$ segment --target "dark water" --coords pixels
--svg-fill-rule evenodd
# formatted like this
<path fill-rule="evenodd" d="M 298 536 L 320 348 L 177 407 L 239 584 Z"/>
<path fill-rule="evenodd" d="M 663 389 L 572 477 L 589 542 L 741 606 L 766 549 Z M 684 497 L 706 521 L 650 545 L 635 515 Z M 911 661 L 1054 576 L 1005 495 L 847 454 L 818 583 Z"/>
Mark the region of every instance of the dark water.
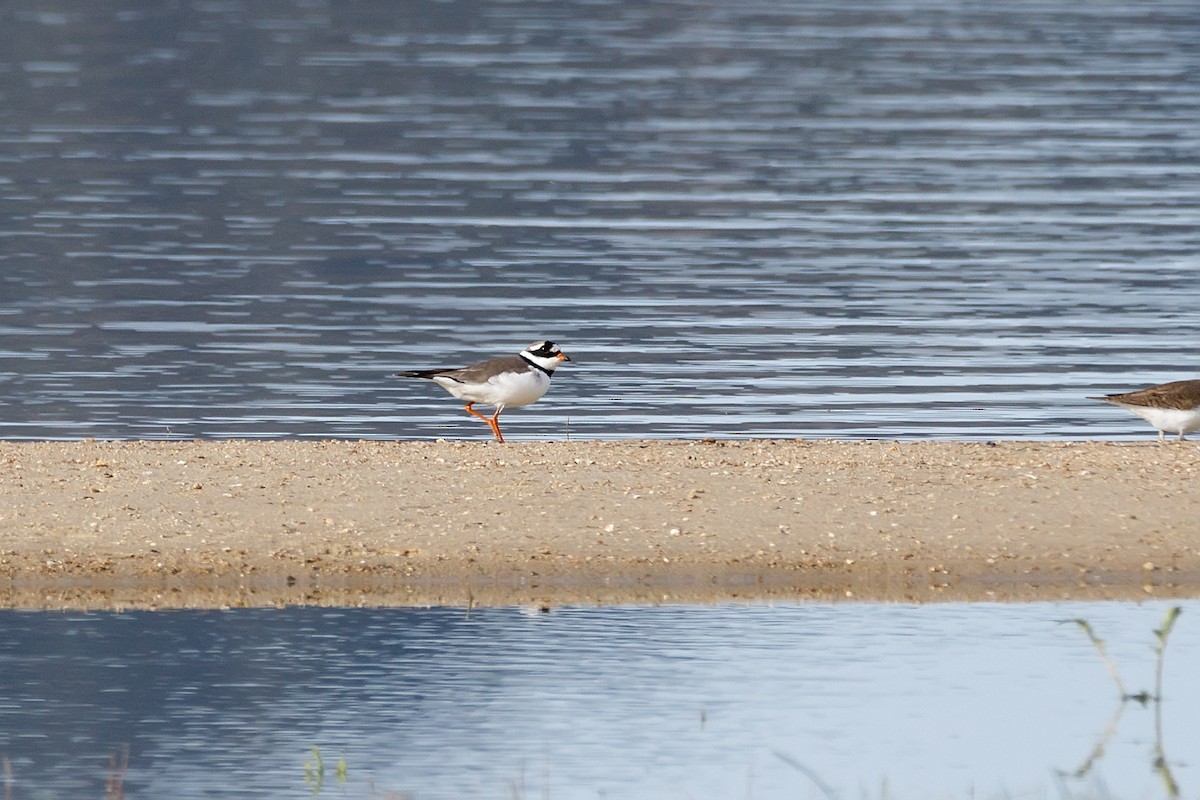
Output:
<path fill-rule="evenodd" d="M 564 609 L 547 614 L 511 609 L 282 610 L 68 614 L 0 612 L 0 758 L 7 758 L 6 799 L 100 797 L 114 776 L 127 798 L 448 798 L 775 798 L 1072 797 L 1167 798 L 1172 780 L 1186 799 L 1200 796 L 1200 626 L 1200 605 L 1188 601 L 1167 642 L 1160 707 L 1121 704 L 1103 662 L 1079 627 L 1061 621 L 1084 616 L 1101 638 L 1128 692 L 1154 691 L 1154 634 L 1168 606 L 1164 603 L 893 606 L 853 605 Z M 323 783 L 305 782 L 305 762 L 315 772 L 314 745 L 326 766 Z M 109 757 L 127 749 L 129 766 L 109 772 Z M 346 763 L 345 783 L 335 775 L 339 759 Z"/>
<path fill-rule="evenodd" d="M 1200 173 L 1200 34 L 1195 1 L 970 3 L 894 2 L 462 2 L 188 0 L 42 3 L 0 7 L 0 437 L 486 437 L 487 431 L 433 386 L 389 380 L 388 371 L 513 353 L 533 339 L 552 337 L 577 359 L 542 402 L 509 418 L 511 438 L 733 436 L 1140 438 L 1154 435 L 1144 423 L 1083 396 L 1197 375 Z"/>

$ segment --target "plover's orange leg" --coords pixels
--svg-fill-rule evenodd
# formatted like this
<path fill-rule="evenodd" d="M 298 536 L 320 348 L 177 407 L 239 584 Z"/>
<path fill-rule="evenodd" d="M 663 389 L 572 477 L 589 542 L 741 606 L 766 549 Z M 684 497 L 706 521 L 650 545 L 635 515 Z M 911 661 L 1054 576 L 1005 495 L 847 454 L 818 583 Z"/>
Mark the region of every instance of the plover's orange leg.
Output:
<path fill-rule="evenodd" d="M 504 442 L 498 425 L 497 418 L 499 414 L 499 408 L 491 418 L 478 412 L 473 409 L 474 402 L 470 402 L 465 405 L 465 410 L 470 414 L 485 421 L 492 430 L 497 440 L 502 443 Z"/>

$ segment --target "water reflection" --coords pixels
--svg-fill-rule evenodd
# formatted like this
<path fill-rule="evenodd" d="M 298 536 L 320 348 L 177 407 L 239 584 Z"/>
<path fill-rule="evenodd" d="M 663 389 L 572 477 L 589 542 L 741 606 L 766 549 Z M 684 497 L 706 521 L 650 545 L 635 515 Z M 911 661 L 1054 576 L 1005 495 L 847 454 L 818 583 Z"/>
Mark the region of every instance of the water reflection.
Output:
<path fill-rule="evenodd" d="M 315 609 L 105 614 L 0 612 L 0 755 L 10 759 L 15 797 L 96 795 L 111 777 L 111 756 L 127 797 L 305 796 L 316 786 L 315 746 L 324 766 L 321 796 L 381 796 L 390 791 L 425 798 L 477 796 L 624 797 L 734 797 L 821 796 L 820 785 L 841 796 L 1039 796 L 1058 784 L 1074 792 L 1125 797 L 1164 797 L 1163 766 L 1187 795 L 1200 781 L 1193 753 L 1200 751 L 1194 720 L 1200 710 L 1200 685 L 1192 667 L 1200 655 L 1199 606 L 1186 602 L 1164 662 L 1160 731 L 1152 709 L 1131 704 L 1111 726 L 1114 691 L 1105 666 L 1085 636 L 1062 620 L 1085 617 L 1100 635 L 1131 692 L 1154 688 L 1153 632 L 1167 604 L 1043 604 L 1016 605 L 568 608 L 545 614 L 514 609 Z M 120 771 L 121 749 L 128 745 L 128 769 Z"/>
<path fill-rule="evenodd" d="M 1118 729 L 1121 718 L 1129 704 L 1135 702 L 1144 707 L 1152 707 L 1154 716 L 1154 742 L 1152 763 L 1156 772 L 1161 778 L 1166 796 L 1173 798 L 1180 796 L 1180 788 L 1174 777 L 1171 760 L 1166 756 L 1163 733 L 1163 669 L 1170 638 L 1182 610 L 1182 606 L 1171 606 L 1166 612 L 1160 625 L 1153 630 L 1155 662 L 1153 688 L 1131 693 L 1122 681 L 1117 663 L 1109 656 L 1105 641 L 1097 636 L 1090 622 L 1082 617 L 1074 621 L 1088 637 L 1112 677 L 1117 689 L 1118 703 L 1111 719 L 1086 759 L 1073 771 L 1061 770 L 1058 775 L 1076 780 L 1089 777 L 1103 757 L 1108 744 Z"/>
<path fill-rule="evenodd" d="M 1193 339 L 1199 101 L 1193 4 L 1159 0 L 1124 5 L 1035 2 L 1015 13 L 986 6 L 893 2 L 718 3 L 526 2 L 177 2 L 121 2 L 12 11 L 0 55 L 0 243 L 0 435 L 6 438 L 295 436 L 487 438 L 441 397 L 385 378 L 393 370 L 502 354 L 545 335 L 581 357 L 546 400 L 513 418 L 513 438 L 731 436 L 1149 437 L 1137 422 L 1084 397 L 1189 376 L 1195 364 L 1162 343 Z"/>

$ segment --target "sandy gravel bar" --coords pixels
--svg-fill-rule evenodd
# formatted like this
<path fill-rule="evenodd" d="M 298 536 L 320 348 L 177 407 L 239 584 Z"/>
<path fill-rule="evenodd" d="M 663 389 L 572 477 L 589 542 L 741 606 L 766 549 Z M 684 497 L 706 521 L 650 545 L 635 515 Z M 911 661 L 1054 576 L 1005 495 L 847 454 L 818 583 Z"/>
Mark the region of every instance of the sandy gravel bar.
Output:
<path fill-rule="evenodd" d="M 467 442 L 236 441 L 179 442 L 0 442 L 0 605 L 8 607 L 214 607 L 300 603 L 358 605 L 674 602 L 823 599 L 909 601 L 1200 596 L 1200 448 L 1193 444 L 874 442 L 793 441 Z"/>

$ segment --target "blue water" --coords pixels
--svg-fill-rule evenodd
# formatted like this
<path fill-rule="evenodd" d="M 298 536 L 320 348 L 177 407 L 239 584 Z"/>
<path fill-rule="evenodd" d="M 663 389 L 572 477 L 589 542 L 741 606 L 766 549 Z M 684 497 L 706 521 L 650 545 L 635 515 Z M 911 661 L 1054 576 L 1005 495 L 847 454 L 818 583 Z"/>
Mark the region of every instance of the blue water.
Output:
<path fill-rule="evenodd" d="M 1200 34 L 1194 2 L 1082 3 L 1030 0 L 999 5 L 891 2 L 472 2 L 184 0 L 164 5 L 121 0 L 100 4 L 43 3 L 5 11 L 0 64 L 0 438 L 235 437 L 487 438 L 489 432 L 434 386 L 388 378 L 395 369 L 464 364 L 552 337 L 575 359 L 539 405 L 511 413 L 505 434 L 514 439 L 735 436 L 1142 439 L 1154 435 L 1141 421 L 1085 397 L 1196 375 L 1200 215 Z"/>
<path fill-rule="evenodd" d="M 1120 703 L 1114 683 L 1086 635 L 1067 619 L 1086 618 L 1101 639 L 1128 692 L 1154 691 L 1155 637 L 1168 603 L 715 606 L 707 607 L 516 609 L 319 609 L 85 613 L 0 612 L 0 756 L 10 763 L 5 798 L 99 797 L 115 773 L 127 797 L 330 797 L 501 798 L 1042 797 L 1166 798 L 1169 775 L 1185 798 L 1200 797 L 1200 672 L 1200 604 L 1188 600 L 1167 642 L 1157 731 L 1155 707 Z M 128 769 L 109 772 L 109 758 L 128 749 Z M 316 787 L 314 745 L 325 764 L 324 781 Z"/>

